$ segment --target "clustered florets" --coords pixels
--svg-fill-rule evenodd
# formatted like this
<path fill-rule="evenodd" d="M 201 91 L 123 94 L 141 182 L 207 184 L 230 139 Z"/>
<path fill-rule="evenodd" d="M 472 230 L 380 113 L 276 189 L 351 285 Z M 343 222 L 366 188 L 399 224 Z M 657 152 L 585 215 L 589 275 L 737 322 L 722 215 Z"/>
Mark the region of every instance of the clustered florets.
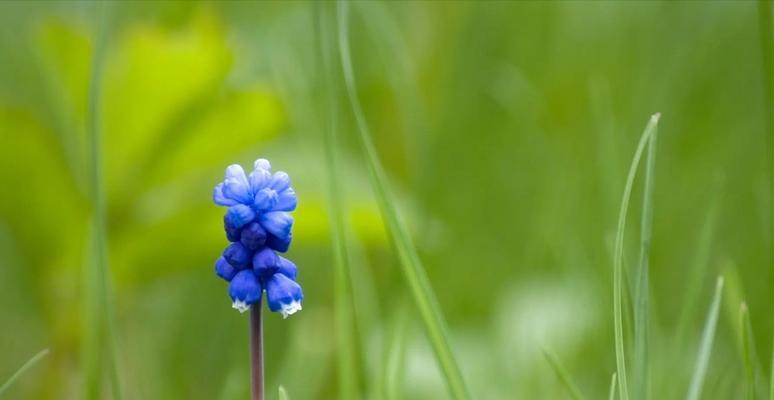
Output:
<path fill-rule="evenodd" d="M 231 165 L 226 169 L 224 181 L 215 187 L 213 197 L 215 203 L 229 208 L 224 217 L 224 226 L 227 238 L 231 243 L 215 263 L 216 274 L 229 282 L 229 294 L 233 302 L 233 307 L 241 312 L 248 310 L 252 304 L 258 302 L 265 290 L 269 309 L 274 312 L 281 312 L 284 318 L 301 309 L 302 291 L 296 280 L 297 269 L 294 263 L 276 253 L 286 253 L 292 240 L 291 232 L 293 220 L 289 213 L 297 207 L 297 197 L 290 185 L 289 176 L 284 172 L 271 173 L 270 163 L 263 158 L 254 162 L 254 168 L 248 177 L 240 165 Z"/>

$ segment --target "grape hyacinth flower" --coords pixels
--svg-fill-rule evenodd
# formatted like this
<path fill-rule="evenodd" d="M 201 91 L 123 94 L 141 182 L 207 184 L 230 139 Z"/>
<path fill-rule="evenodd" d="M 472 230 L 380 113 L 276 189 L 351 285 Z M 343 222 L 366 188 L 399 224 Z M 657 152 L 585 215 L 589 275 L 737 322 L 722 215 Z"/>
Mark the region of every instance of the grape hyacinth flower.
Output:
<path fill-rule="evenodd" d="M 226 169 L 224 181 L 215 187 L 212 200 L 218 205 L 228 207 L 223 221 L 227 239 L 231 242 L 215 263 L 216 274 L 230 283 L 228 291 L 235 309 L 244 312 L 260 300 L 265 291 L 270 311 L 281 313 L 285 318 L 301 309 L 302 291 L 296 280 L 296 265 L 275 253 L 287 251 L 291 243 L 293 219 L 289 213 L 297 207 L 297 197 L 290 185 L 289 176 L 284 172 L 271 173 L 270 163 L 265 158 L 255 161 L 253 171 L 247 176 L 240 165 L 231 165 Z"/>
<path fill-rule="evenodd" d="M 297 281 L 297 268 L 294 263 L 278 254 L 286 252 L 291 244 L 293 219 L 289 212 L 295 210 L 298 198 L 290 185 L 289 176 L 284 172 L 271 173 L 271 164 L 263 158 L 254 162 L 254 169 L 247 176 L 240 165 L 231 165 L 226 169 L 224 181 L 215 186 L 212 199 L 217 205 L 227 207 L 224 217 L 224 228 L 229 244 L 215 263 L 215 274 L 229 283 L 228 293 L 232 300 L 232 307 L 241 312 L 251 310 L 251 323 L 252 398 L 262 400 L 264 396 L 261 300 L 265 293 L 269 309 L 273 312 L 280 312 L 284 319 L 302 309 L 303 292 Z"/>

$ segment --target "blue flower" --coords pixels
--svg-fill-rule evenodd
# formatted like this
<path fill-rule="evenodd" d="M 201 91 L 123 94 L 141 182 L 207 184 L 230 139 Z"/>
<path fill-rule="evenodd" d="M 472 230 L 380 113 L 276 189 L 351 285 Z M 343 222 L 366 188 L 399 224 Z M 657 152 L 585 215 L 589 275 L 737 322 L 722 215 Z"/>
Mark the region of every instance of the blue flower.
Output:
<path fill-rule="evenodd" d="M 215 263 L 215 274 L 229 282 L 229 294 L 233 302 L 233 307 L 243 312 L 259 301 L 265 289 L 267 295 L 267 301 L 271 311 L 281 313 L 285 318 L 301 309 L 302 290 L 296 281 L 297 268 L 294 263 L 276 253 L 287 251 L 292 241 L 292 227 L 295 219 L 288 213 L 297 207 L 297 196 L 292 188 L 289 175 L 281 171 L 272 174 L 270 164 L 265 158 L 255 161 L 253 170 L 248 176 L 240 165 L 232 165 L 227 168 L 223 182 L 215 186 L 212 199 L 216 204 L 228 208 L 224 217 L 224 228 L 229 244 Z"/>
<path fill-rule="evenodd" d="M 234 276 L 229 285 L 229 295 L 233 302 L 232 307 L 236 309 L 242 313 L 247 310 L 249 306 L 259 301 L 263 291 L 260 283 L 256 276 L 252 270 L 247 269 L 239 272 Z"/>
<path fill-rule="evenodd" d="M 303 298 L 303 294 L 300 286 L 293 280 L 280 273 L 275 273 L 269 280 L 266 285 L 267 298 L 269 307 L 272 312 L 280 312 L 284 319 L 302 309 L 301 302 Z"/>

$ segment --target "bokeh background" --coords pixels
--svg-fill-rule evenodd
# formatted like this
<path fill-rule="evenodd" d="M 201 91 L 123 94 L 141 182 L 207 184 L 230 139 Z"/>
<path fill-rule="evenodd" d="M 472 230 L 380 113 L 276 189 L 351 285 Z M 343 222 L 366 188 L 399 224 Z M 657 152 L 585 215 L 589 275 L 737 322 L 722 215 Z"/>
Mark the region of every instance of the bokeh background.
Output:
<path fill-rule="evenodd" d="M 726 277 L 724 303 L 704 393 L 706 398 L 740 398 L 743 378 L 738 315 L 741 301 L 749 305 L 761 387 L 771 367 L 774 291 L 772 174 L 765 161 L 774 157 L 767 104 L 764 46 L 773 33 L 760 30 L 761 5 L 755 2 L 364 2 L 351 4 L 351 42 L 359 95 L 380 157 L 449 325 L 453 347 L 475 399 L 560 398 L 567 394 L 540 351 L 550 347 L 589 398 L 605 397 L 615 365 L 612 313 L 612 244 L 625 176 L 640 135 L 651 113 L 662 112 L 658 142 L 651 269 L 651 397 L 680 398 L 686 392 L 716 275 Z M 89 93 L 99 20 L 106 23 L 98 106 L 107 222 L 107 242 L 117 368 L 125 399 L 240 399 L 248 396 L 248 319 L 231 309 L 224 282 L 214 276 L 213 263 L 225 245 L 221 209 L 211 203 L 211 192 L 228 164 L 264 157 L 290 174 L 300 199 L 290 257 L 298 264 L 305 293 L 304 310 L 286 321 L 273 313 L 265 319 L 267 382 L 272 399 L 276 385 L 284 385 L 293 399 L 337 398 L 330 232 L 324 184 L 326 171 L 318 90 L 324 77 L 315 58 L 314 6 L 306 2 L 114 2 L 101 10 L 94 1 L 5 2 L 0 8 L 0 382 L 39 349 L 50 348 L 50 355 L 22 378 L 6 396 L 21 399 L 71 399 L 83 397 L 85 349 L 92 345 L 88 331 L 90 230 Z M 445 398 L 447 394 L 380 216 L 357 143 L 352 114 L 337 70 L 334 80 L 340 159 L 359 338 L 363 398 L 379 398 L 385 385 L 399 389 L 398 398 Z M 624 266 L 636 267 L 641 184 L 635 184 Z M 111 398 L 106 370 L 101 398 Z"/>

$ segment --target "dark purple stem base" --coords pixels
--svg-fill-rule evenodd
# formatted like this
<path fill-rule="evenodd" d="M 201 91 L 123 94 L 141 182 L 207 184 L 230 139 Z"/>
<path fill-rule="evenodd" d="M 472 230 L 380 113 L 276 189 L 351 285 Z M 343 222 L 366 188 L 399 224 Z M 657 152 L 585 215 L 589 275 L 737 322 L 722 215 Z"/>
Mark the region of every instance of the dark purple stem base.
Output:
<path fill-rule="evenodd" d="M 261 301 L 252 305 L 250 312 L 251 349 L 251 364 L 252 400 L 264 400 L 264 383 L 263 360 L 263 342 L 261 306 Z"/>

